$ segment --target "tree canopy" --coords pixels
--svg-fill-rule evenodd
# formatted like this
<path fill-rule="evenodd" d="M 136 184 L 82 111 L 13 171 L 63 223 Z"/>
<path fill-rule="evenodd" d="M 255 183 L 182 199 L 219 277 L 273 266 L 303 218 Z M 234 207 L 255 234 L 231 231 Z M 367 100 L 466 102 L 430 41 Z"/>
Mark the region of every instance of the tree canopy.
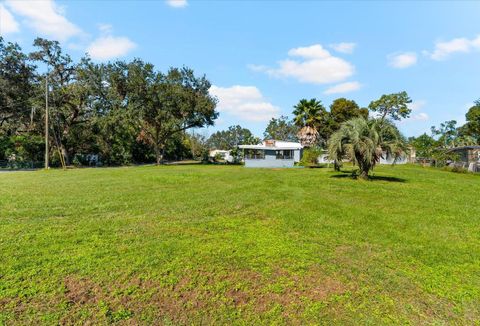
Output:
<path fill-rule="evenodd" d="M 476 100 L 474 106 L 470 107 L 470 108 L 466 114 L 466 124 L 460 128 L 459 132 L 463 136 L 469 136 L 475 139 L 476 143 L 480 143 L 480 100 Z"/>
<path fill-rule="evenodd" d="M 233 149 L 239 145 L 244 144 L 257 144 L 260 142 L 260 138 L 255 137 L 249 129 L 241 127 L 239 124 L 234 126 L 230 126 L 227 130 L 218 131 L 212 134 L 207 141 L 208 146 L 213 149 L 225 150 L 229 150 Z"/>
<path fill-rule="evenodd" d="M 0 129 L 10 135 L 14 134 L 16 131 L 27 130 L 33 122 L 32 116 L 35 107 L 33 101 L 36 89 L 35 66 L 28 60 L 28 56 L 22 52 L 20 47 L 16 44 L 12 43 L 5 43 L 4 39 L 0 35 Z"/>
<path fill-rule="evenodd" d="M 278 118 L 272 118 L 269 122 L 263 134 L 264 139 L 273 139 L 285 141 L 290 141 L 295 142 L 298 140 L 297 135 L 299 128 L 291 121 L 286 116 L 282 116 Z"/>
<path fill-rule="evenodd" d="M 154 72 L 151 65 L 137 61 L 130 79 L 135 84 L 131 91 L 133 110 L 138 110 L 140 115 L 139 124 L 142 140 L 153 145 L 155 152 L 157 165 L 163 158 L 166 141 L 173 135 L 191 128 L 209 126 L 213 125 L 219 114 L 215 111 L 216 99 L 211 96 L 208 91 L 211 85 L 205 77 L 195 77 L 192 69 L 184 68 L 180 69 L 174 68 L 170 69 L 166 75 L 159 72 Z"/>
<path fill-rule="evenodd" d="M 134 162 L 148 162 L 155 159 L 158 164 L 166 153 L 173 153 L 165 146 L 176 147 L 180 154 L 188 136 L 184 132 L 189 129 L 213 125 L 218 113 L 215 109 L 217 100 L 209 92 L 211 84 L 205 76 L 196 76 L 191 68 L 186 67 L 169 69 L 166 73 L 156 70 L 152 64 L 136 59 L 130 62 L 120 61 L 104 63 L 94 63 L 87 56 L 74 63 L 69 55 L 64 53 L 59 42 L 38 38 L 34 42 L 34 51 L 29 54 L 23 53 L 18 45 L 4 42 L 0 37 L 0 116 L 0 159 L 5 159 L 9 152 L 16 153 L 16 159 L 34 159 L 26 148 L 37 148 L 44 131 L 45 83 L 48 83 L 51 151 L 49 155 L 54 163 L 61 157 L 70 165 L 78 156 L 94 154 L 100 156 L 105 164 L 126 164 Z"/>
<path fill-rule="evenodd" d="M 325 108 L 319 100 L 313 98 L 309 100 L 305 99 L 301 99 L 298 104 L 294 106 L 294 122 L 296 126 L 300 128 L 297 137 L 303 145 L 309 147 L 313 146 L 319 141 L 319 135 L 318 131 L 323 123 L 324 123 L 327 112 Z"/>
<path fill-rule="evenodd" d="M 455 143 L 458 135 L 458 131 L 456 125 L 458 121 L 453 120 L 442 122 L 439 127 L 432 126 L 431 129 L 432 135 L 437 136 L 439 142 L 443 147 L 447 148 L 451 147 L 455 147 Z"/>
<path fill-rule="evenodd" d="M 416 157 L 425 161 L 426 160 L 432 158 L 434 152 L 437 145 L 436 140 L 432 137 L 425 133 L 417 137 L 413 137 L 409 139 L 409 144 L 415 148 L 416 152 Z"/>
<path fill-rule="evenodd" d="M 389 94 L 380 96 L 380 99 L 373 101 L 369 104 L 369 109 L 373 112 L 378 113 L 381 119 L 389 118 L 393 120 L 400 120 L 403 118 L 407 118 L 410 116 L 411 110 L 407 105 L 413 102 L 405 91 L 402 92 Z"/>
<path fill-rule="evenodd" d="M 367 108 L 360 108 L 358 104 L 355 101 L 344 98 L 338 98 L 333 101 L 329 108 L 329 111 L 326 116 L 326 121 L 320 129 L 319 133 L 324 140 L 330 138 L 331 134 L 339 129 L 342 123 L 357 117 L 361 117 L 368 118 L 369 113 Z"/>

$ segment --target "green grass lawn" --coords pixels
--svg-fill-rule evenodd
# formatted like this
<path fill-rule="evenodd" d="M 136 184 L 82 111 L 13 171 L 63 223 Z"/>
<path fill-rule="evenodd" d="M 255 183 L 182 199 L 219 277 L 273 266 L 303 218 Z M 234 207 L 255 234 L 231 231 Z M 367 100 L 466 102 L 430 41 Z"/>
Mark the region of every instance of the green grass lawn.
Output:
<path fill-rule="evenodd" d="M 480 324 L 480 177 L 412 166 L 381 167 L 375 170 L 376 180 L 357 181 L 328 169 L 249 169 L 237 166 L 165 166 L 0 173 L 0 324 L 81 324 L 85 322 L 139 324 L 332 324 L 382 324 L 386 323 L 441 324 L 445 323 Z"/>

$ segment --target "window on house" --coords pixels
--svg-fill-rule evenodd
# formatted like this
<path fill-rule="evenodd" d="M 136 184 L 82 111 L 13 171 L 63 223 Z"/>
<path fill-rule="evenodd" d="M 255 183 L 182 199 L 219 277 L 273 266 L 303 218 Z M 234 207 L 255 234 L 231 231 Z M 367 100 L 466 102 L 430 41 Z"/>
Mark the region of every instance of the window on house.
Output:
<path fill-rule="evenodd" d="M 293 159 L 294 151 L 292 150 L 277 150 L 276 153 L 276 159 Z"/>
<path fill-rule="evenodd" d="M 246 149 L 245 152 L 245 157 L 248 159 L 264 159 L 265 157 L 264 152 L 263 150 L 253 149 Z"/>

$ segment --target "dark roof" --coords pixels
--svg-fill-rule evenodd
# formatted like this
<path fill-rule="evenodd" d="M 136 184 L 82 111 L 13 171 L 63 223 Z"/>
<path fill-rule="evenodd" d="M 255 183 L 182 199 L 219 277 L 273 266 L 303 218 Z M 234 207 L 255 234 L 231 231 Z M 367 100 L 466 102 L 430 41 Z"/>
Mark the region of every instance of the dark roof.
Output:
<path fill-rule="evenodd" d="M 450 151 L 467 150 L 476 149 L 480 149 L 480 145 L 473 145 L 471 146 L 467 146 L 455 147 L 448 150 Z"/>

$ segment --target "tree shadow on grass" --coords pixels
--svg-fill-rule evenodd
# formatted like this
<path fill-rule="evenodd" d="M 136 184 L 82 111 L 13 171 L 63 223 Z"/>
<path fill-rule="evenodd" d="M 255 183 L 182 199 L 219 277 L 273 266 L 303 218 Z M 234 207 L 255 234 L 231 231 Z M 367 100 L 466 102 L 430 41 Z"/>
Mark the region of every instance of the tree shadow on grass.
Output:
<path fill-rule="evenodd" d="M 377 181 L 396 182 L 404 183 L 408 181 L 406 179 L 388 176 L 378 176 L 372 175 L 374 176 L 370 176 L 368 181 Z M 358 179 L 358 176 L 350 171 L 338 171 L 342 173 L 343 174 L 336 174 L 331 176 L 331 178 L 342 178 Z"/>
<path fill-rule="evenodd" d="M 377 181 L 397 182 L 403 183 L 407 182 L 407 180 L 402 178 L 387 176 L 370 176 L 371 180 L 375 181 L 379 180 Z"/>

